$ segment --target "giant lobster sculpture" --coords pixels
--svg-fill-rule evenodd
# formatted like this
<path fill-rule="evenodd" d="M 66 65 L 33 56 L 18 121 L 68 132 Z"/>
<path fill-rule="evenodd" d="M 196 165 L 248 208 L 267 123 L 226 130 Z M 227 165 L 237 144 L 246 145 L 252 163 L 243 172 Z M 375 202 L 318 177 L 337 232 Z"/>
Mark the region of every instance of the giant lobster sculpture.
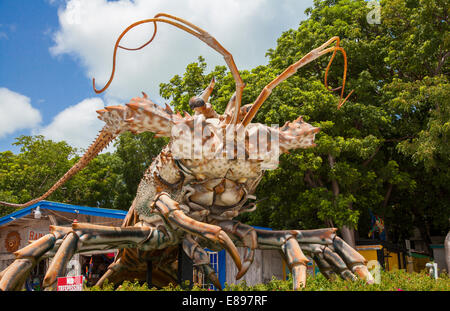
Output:
<path fill-rule="evenodd" d="M 264 88 L 253 104 L 240 107 L 244 84 L 231 54 L 208 33 L 187 21 L 161 12 L 153 18 L 134 23 L 124 30 L 114 46 L 113 68 L 110 79 L 102 90 L 93 89 L 98 93 L 104 91 L 113 80 L 117 48 L 135 50 L 144 47 L 155 38 L 157 23 L 167 23 L 192 34 L 223 55 L 236 84 L 236 91 L 222 115 L 215 113 L 208 101 L 214 86 L 214 81 L 197 97 L 192 98 L 190 103 L 195 115 L 173 113 L 168 105 L 164 109 L 150 101 L 144 92 L 142 98 L 134 98 L 124 106 L 110 106 L 98 111 L 100 119 L 106 123 L 96 139 L 76 164 L 50 189 L 40 197 L 24 204 L 0 203 L 18 208 L 28 206 L 44 199 L 71 177 L 83 168 L 114 139 L 123 132 L 129 131 L 136 134 L 149 131 L 170 138 L 170 142 L 161 152 L 146 171 L 139 185 L 136 196 L 121 227 L 102 226 L 85 223 L 73 223 L 71 227 L 50 226 L 50 233 L 16 252 L 16 260 L 0 274 L 0 290 L 19 290 L 35 265 L 45 256 L 54 256 L 44 279 L 44 287 L 48 290 L 55 289 L 57 277 L 64 275 L 66 265 L 74 253 L 89 250 L 120 249 L 114 261 L 99 281 L 100 286 L 106 279 L 116 284 L 127 279 L 142 278 L 146 273 L 148 260 L 152 262 L 152 283 L 160 287 L 177 281 L 177 256 L 180 244 L 193 262 L 215 286 L 220 287 L 217 276 L 209 264 L 209 257 L 203 248 L 226 250 L 238 268 L 237 280 L 244 275 L 252 263 L 256 249 L 275 249 L 280 251 L 292 273 L 294 290 L 306 285 L 306 254 L 310 255 L 327 278 L 333 278 L 336 274 L 345 279 L 361 278 L 371 283 L 373 279 L 365 264 L 367 260 L 336 235 L 336 229 L 266 231 L 257 229 L 233 219 L 241 213 L 254 211 L 256 205 L 247 201 L 255 198 L 253 194 L 266 169 L 276 167 L 277 155 L 292 149 L 313 147 L 315 135 L 321 130 L 303 121 L 301 117 L 279 128 L 269 127 L 251 122 L 259 108 L 276 86 L 306 64 L 327 53 L 333 52 L 326 73 L 337 51 L 343 54 L 346 66 L 345 52 L 339 45 L 339 38 L 335 37 L 310 52 L 288 68 Z M 143 23 L 154 23 L 154 33 L 150 41 L 135 49 L 120 46 L 121 38 L 132 28 Z M 253 139 L 255 133 L 266 138 L 265 152 L 253 156 L 262 143 Z M 339 107 L 343 103 L 346 69 L 345 67 Z M 236 246 L 245 247 L 246 251 L 241 260 Z"/>

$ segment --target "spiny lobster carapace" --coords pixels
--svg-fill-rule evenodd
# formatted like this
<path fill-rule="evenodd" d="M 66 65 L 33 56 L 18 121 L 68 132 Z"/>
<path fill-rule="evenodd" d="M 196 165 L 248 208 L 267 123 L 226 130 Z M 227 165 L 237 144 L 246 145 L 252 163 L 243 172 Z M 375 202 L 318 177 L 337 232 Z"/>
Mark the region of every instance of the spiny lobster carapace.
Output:
<path fill-rule="evenodd" d="M 161 152 L 146 171 L 139 185 L 136 196 L 121 227 L 102 226 L 75 222 L 71 227 L 51 226 L 50 233 L 16 252 L 16 260 L 0 274 L 0 290 L 20 290 L 31 270 L 43 256 L 54 255 L 53 259 L 44 279 L 45 289 L 54 289 L 57 277 L 64 274 L 67 263 L 75 252 L 98 249 L 120 249 L 115 259 L 98 283 L 100 286 L 107 279 L 115 284 L 130 278 L 145 279 L 148 261 L 153 262 L 152 283 L 160 287 L 176 281 L 178 245 L 182 244 L 184 250 L 215 286 L 220 287 L 216 274 L 209 264 L 209 257 L 203 248 L 227 250 L 238 269 L 237 280 L 244 275 L 252 263 L 256 249 L 278 249 L 292 272 L 294 290 L 306 285 L 306 253 L 313 258 L 324 275 L 329 279 L 335 274 L 347 279 L 356 279 L 355 274 L 371 283 L 373 279 L 365 264 L 367 260 L 336 235 L 336 229 L 266 231 L 257 229 L 232 219 L 242 213 L 254 211 L 256 204 L 247 201 L 254 198 L 254 192 L 266 169 L 275 167 L 278 154 L 292 149 L 313 147 L 315 135 L 321 130 L 298 118 L 278 129 L 251 122 L 259 108 L 277 85 L 292 75 L 301 67 L 324 54 L 333 53 L 325 73 L 325 86 L 328 70 L 337 51 L 343 53 L 345 64 L 340 105 L 346 102 L 343 98 L 347 67 L 345 51 L 339 46 L 340 39 L 336 36 L 310 52 L 288 68 L 264 88 L 253 104 L 240 107 L 244 85 L 232 56 L 217 40 L 200 28 L 180 18 L 162 13 L 152 18 L 134 23 L 124 30 L 115 43 L 111 77 L 102 90 L 93 89 L 98 93 L 104 92 L 113 79 L 117 49 L 137 50 L 144 47 L 155 38 L 157 23 L 167 23 L 192 34 L 223 55 L 236 84 L 236 91 L 222 115 L 215 113 L 208 101 L 214 86 L 215 80 L 197 97 L 189 101 L 195 115 L 174 113 L 168 105 L 164 109 L 150 101 L 148 97 L 134 98 L 124 106 L 110 106 L 98 111 L 100 119 L 106 123 L 96 140 L 74 166 L 42 196 L 24 204 L 0 203 L 18 208 L 28 206 L 44 199 L 67 180 L 83 168 L 114 139 L 123 132 L 130 131 L 136 134 L 149 131 L 170 138 L 170 142 Z M 140 47 L 132 49 L 121 46 L 120 41 L 129 30 L 142 23 L 153 23 L 155 28 L 152 39 Z M 246 247 L 242 262 L 236 246 Z M 253 139 L 255 133 L 266 138 L 265 143 Z M 254 152 L 262 145 L 266 147 L 262 155 Z"/>

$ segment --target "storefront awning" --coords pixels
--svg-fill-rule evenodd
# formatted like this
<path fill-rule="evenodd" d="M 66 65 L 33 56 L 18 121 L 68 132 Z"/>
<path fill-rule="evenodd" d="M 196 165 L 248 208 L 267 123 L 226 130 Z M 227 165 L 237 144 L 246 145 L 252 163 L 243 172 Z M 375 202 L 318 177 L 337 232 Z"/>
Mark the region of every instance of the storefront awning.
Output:
<path fill-rule="evenodd" d="M 111 218 L 124 219 L 128 211 L 109 209 L 99 208 L 83 206 L 60 203 L 56 202 L 46 201 L 42 201 L 22 209 L 0 218 L 0 226 L 30 214 L 38 207 L 42 210 L 48 210 L 78 214 L 88 215 L 95 216 L 107 217 Z"/>

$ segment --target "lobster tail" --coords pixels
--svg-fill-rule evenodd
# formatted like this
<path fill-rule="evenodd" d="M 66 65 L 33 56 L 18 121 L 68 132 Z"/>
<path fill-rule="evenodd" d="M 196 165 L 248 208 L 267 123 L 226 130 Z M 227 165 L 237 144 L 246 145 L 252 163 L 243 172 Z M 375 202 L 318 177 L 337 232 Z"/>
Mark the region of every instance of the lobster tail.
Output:
<path fill-rule="evenodd" d="M 30 201 L 22 204 L 18 204 L 5 202 L 0 201 L 0 205 L 17 208 L 24 208 L 34 204 L 45 199 L 49 196 L 62 185 L 73 176 L 87 166 L 89 162 L 97 156 L 103 149 L 107 147 L 110 142 L 115 139 L 117 135 L 109 131 L 104 127 L 100 132 L 98 136 L 88 149 L 75 165 L 70 168 L 48 191 L 41 196 Z"/>

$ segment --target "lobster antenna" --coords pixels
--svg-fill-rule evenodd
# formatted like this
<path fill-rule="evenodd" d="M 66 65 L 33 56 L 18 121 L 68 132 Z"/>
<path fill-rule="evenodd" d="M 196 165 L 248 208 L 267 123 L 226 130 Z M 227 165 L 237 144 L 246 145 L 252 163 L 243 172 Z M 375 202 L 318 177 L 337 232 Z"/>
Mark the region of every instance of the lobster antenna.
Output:
<path fill-rule="evenodd" d="M 111 74 L 109 80 L 103 88 L 99 90 L 95 88 L 95 78 L 93 78 L 93 89 L 97 94 L 101 93 L 109 87 L 114 77 L 116 62 L 117 49 L 120 48 L 127 50 L 138 50 L 146 46 L 154 39 L 157 30 L 156 26 L 156 22 L 161 22 L 170 24 L 191 34 L 196 37 L 221 54 L 224 58 L 231 72 L 236 84 L 237 99 L 235 104 L 236 108 L 232 119 L 233 123 L 237 122 L 237 118 L 240 107 L 244 85 L 232 56 L 219 42 L 205 31 L 189 22 L 177 17 L 172 16 L 165 13 L 158 13 L 154 18 L 138 21 L 128 26 L 120 35 L 115 43 L 113 55 L 113 65 Z M 145 44 L 137 48 L 128 48 L 120 45 L 121 40 L 129 30 L 141 24 L 148 23 L 153 22 L 155 26 L 152 38 Z M 168 18 L 170 19 L 165 19 L 164 17 Z"/>
<path fill-rule="evenodd" d="M 129 30 L 141 24 L 152 22 L 156 25 L 156 22 L 162 22 L 170 24 L 183 30 L 193 35 L 198 37 L 199 35 L 192 30 L 178 23 L 168 20 L 160 18 L 152 18 L 150 19 L 142 20 L 134 23 L 128 26 L 120 35 L 116 41 L 114 48 L 113 57 L 113 65 L 111 74 L 109 79 L 105 86 L 101 90 L 96 89 L 95 84 L 95 78 L 93 78 L 93 89 L 97 94 L 101 93 L 107 89 L 111 83 L 114 77 L 116 64 L 116 60 L 117 50 L 119 47 L 123 49 L 130 50 L 136 50 L 140 49 L 144 47 L 151 42 L 156 34 L 156 26 L 154 32 L 154 33 L 151 39 L 145 44 L 138 48 L 133 49 L 124 47 L 119 45 L 121 40 Z"/>
<path fill-rule="evenodd" d="M 152 36 L 150 40 L 141 46 L 137 48 L 130 48 L 124 47 L 120 45 L 118 45 L 118 47 L 126 50 L 133 51 L 139 50 L 143 48 L 153 41 L 154 37 L 155 38 L 157 30 L 157 24 L 158 23 L 154 22 L 154 31 Z"/>
<path fill-rule="evenodd" d="M 342 88 L 341 95 L 341 99 L 338 105 L 338 109 L 344 104 L 353 91 L 342 101 L 346 79 L 347 63 L 346 52 L 339 46 L 340 40 L 337 36 L 330 39 L 319 47 L 312 50 L 295 63 L 290 66 L 282 73 L 266 86 L 264 88 L 254 102 L 252 106 L 241 122 L 242 126 L 247 126 L 252 120 L 263 103 L 269 96 L 274 88 L 282 82 L 297 72 L 297 70 L 319 57 L 328 53 L 333 52 L 333 54 L 328 64 L 325 75 L 325 84 L 328 90 L 330 90 L 327 84 L 327 74 L 333 60 L 337 51 L 341 51 L 343 54 L 345 63 L 344 67 L 343 86 L 337 89 Z M 336 46 L 326 48 L 330 45 L 336 41 Z"/>
<path fill-rule="evenodd" d="M 328 64 L 325 72 L 324 83 L 326 88 L 330 91 L 336 91 L 340 89 L 341 89 L 341 95 L 339 103 L 337 108 L 340 109 L 341 107 L 347 100 L 354 91 L 352 89 L 345 99 L 343 99 L 345 86 L 347 69 L 347 58 L 345 50 L 341 47 L 339 45 L 340 41 L 338 39 L 336 45 L 334 48 L 334 50 L 331 58 Z M 327 80 L 328 73 L 337 51 L 341 52 L 344 58 L 344 66 L 343 79 L 343 85 L 334 89 L 330 89 L 328 85 Z"/>

